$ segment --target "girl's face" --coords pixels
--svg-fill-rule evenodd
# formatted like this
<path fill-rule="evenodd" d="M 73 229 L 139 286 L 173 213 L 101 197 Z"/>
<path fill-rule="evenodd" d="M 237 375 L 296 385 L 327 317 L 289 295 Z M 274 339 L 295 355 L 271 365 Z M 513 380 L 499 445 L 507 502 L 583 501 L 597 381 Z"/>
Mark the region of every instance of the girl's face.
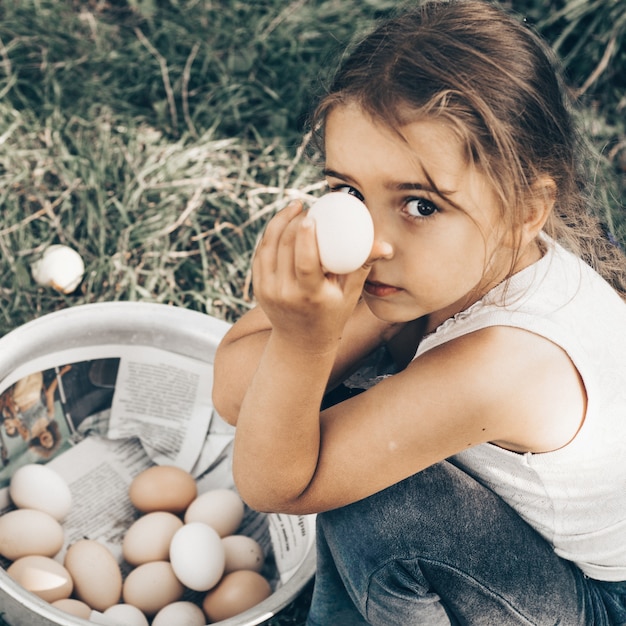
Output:
<path fill-rule="evenodd" d="M 464 158 L 461 144 L 449 127 L 435 120 L 426 120 L 409 123 L 401 129 L 404 139 L 385 126 L 377 123 L 356 105 L 348 104 L 333 109 L 327 119 L 325 134 L 326 156 L 325 174 L 330 190 L 345 191 L 363 199 L 372 216 L 377 240 L 391 244 L 391 253 L 375 261 L 364 287 L 364 298 L 375 315 L 387 321 L 402 322 L 428 315 L 428 331 L 479 299 L 493 286 L 505 278 L 511 270 L 512 248 L 503 245 L 503 233 L 498 203 L 484 176 Z"/>

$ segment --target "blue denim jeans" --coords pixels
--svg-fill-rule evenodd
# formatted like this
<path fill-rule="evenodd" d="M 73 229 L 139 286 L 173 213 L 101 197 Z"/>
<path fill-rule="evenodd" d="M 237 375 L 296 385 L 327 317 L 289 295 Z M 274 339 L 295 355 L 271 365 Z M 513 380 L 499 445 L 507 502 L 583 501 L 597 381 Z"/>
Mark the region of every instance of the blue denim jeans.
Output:
<path fill-rule="evenodd" d="M 317 548 L 318 564 L 308 626 L 436 626 L 443 625 L 496 626 L 519 625 L 605 626 L 626 623 L 626 583 L 599 583 L 586 577 L 575 565 L 558 557 L 548 543 L 496 495 L 449 462 L 442 462 L 357 503 L 317 515 Z"/>

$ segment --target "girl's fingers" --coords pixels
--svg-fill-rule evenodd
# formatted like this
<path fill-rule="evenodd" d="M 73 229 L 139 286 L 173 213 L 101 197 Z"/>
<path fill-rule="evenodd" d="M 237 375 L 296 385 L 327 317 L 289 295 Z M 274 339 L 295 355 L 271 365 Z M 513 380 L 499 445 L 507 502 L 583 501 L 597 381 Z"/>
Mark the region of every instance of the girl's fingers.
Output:
<path fill-rule="evenodd" d="M 303 210 L 301 201 L 294 200 L 274 216 L 267 225 L 259 246 L 264 247 L 275 248 L 288 224 Z"/>
<path fill-rule="evenodd" d="M 294 264 L 296 277 L 300 284 L 305 288 L 312 287 L 320 281 L 324 279 L 324 273 L 320 261 L 315 230 L 315 221 L 309 216 L 305 214 L 298 224 L 298 229 L 296 234 L 294 256 Z"/>
<path fill-rule="evenodd" d="M 285 232 L 295 217 L 299 215 L 302 211 L 302 203 L 296 200 L 291 202 L 271 219 L 267 226 L 255 252 L 253 264 L 253 270 L 256 269 L 257 273 L 261 271 L 265 274 L 270 273 L 275 273 L 278 271 L 279 257 L 279 251 L 284 242 Z"/>
<path fill-rule="evenodd" d="M 281 235 L 277 250 L 277 270 L 285 279 L 294 280 L 297 278 L 297 274 L 295 265 L 296 261 L 296 253 L 298 245 L 298 236 L 305 213 L 297 213 L 286 226 Z"/>

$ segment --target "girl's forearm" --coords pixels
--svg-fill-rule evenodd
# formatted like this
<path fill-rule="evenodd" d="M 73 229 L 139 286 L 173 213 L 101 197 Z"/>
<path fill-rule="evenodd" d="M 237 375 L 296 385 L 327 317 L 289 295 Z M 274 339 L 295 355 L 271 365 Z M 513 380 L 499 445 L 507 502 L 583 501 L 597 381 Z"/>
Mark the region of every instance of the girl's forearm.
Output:
<path fill-rule="evenodd" d="M 269 321 L 261 309 L 257 308 L 245 315 L 227 334 L 218 348 L 215 360 L 213 394 L 213 403 L 218 413 L 233 426 L 237 423 L 243 399 L 247 392 L 261 359 L 272 331 Z M 348 376 L 360 360 L 398 331 L 399 326 L 394 326 L 376 319 L 362 301 L 356 307 L 352 318 L 346 326 L 329 376 L 325 387 L 333 388 Z"/>
<path fill-rule="evenodd" d="M 233 463 L 233 472 L 237 486 L 244 500 L 254 509 L 264 511 L 288 511 L 290 504 L 296 501 L 309 484 L 315 473 L 319 454 L 320 438 L 319 415 L 321 402 L 336 356 L 338 345 L 319 351 L 306 351 L 294 345 L 290 338 L 274 332 L 268 339 L 257 369 L 242 402 L 237 423 Z"/>
<path fill-rule="evenodd" d="M 214 407 L 221 417 L 231 424 L 236 426 L 243 399 L 249 387 L 266 346 L 271 330 L 260 330 L 249 335 L 228 341 L 224 341 L 218 348 L 214 363 L 214 377 L 212 394 Z"/>

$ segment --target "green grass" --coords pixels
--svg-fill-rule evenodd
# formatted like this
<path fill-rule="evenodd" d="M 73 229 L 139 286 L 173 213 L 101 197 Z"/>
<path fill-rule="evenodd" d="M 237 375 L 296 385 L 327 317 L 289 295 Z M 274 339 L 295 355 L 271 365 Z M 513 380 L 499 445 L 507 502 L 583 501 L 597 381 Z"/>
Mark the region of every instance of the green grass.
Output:
<path fill-rule="evenodd" d="M 3 209 L 0 231 L 0 335 L 38 315 L 69 305 L 104 300 L 150 300 L 184 306 L 232 320 L 250 306 L 249 259 L 258 234 L 272 211 L 285 204 L 289 196 L 317 192 L 319 175 L 310 162 L 301 158 L 302 122 L 318 79 L 319 67 L 326 64 L 359 21 L 364 24 L 376 14 L 376 3 L 365 3 L 356 20 L 344 11 L 344 2 L 322 2 L 319 6 L 320 21 L 306 2 L 222 3 L 218 7 L 209 2 L 64 2 L 60 0 L 18 1 L 0 7 L 0 198 Z M 75 246 L 86 260 L 87 274 L 79 292 L 68 297 L 37 287 L 30 278 L 29 265 L 48 244 L 58 242 Z"/>
<path fill-rule="evenodd" d="M 254 244 L 268 217 L 291 196 L 318 192 L 320 179 L 315 165 L 301 155 L 303 121 L 312 101 L 347 41 L 394 8 L 393 0 L 249 1 L 167 0 L 7 0 L 0 8 L 0 199 L 3 208 L 0 229 L 0 335 L 33 318 L 62 307 L 101 300 L 150 300 L 188 307 L 233 321 L 251 305 L 249 262 Z M 626 24 L 619 0 L 556 0 L 550 12 L 542 0 L 506 3 L 534 20 L 564 55 L 572 86 L 581 92 L 587 124 L 598 152 L 598 168 L 609 173 L 611 185 L 599 187 L 607 200 L 607 222 L 623 242 L 623 195 L 626 152 L 623 116 L 626 52 L 622 35 Z M 66 297 L 33 284 L 29 265 L 49 243 L 66 243 L 77 248 L 86 261 L 87 275 L 78 293 Z"/>
<path fill-rule="evenodd" d="M 252 305 L 249 262 L 256 240 L 270 215 L 291 197 L 319 193 L 321 185 L 318 167 L 304 154 L 303 125 L 308 110 L 347 42 L 397 6 L 395 0 L 96 0 L 3 0 L 0 11 L 0 335 L 43 314 L 76 304 L 115 300 L 146 300 L 186 307 L 233 321 Z M 596 169 L 609 177 L 599 188 L 607 206 L 605 220 L 619 241 L 626 242 L 624 191 L 626 184 L 626 39 L 623 0 L 504 0 L 545 34 L 562 56 L 572 90 L 580 97 L 584 121 L 596 150 Z M 52 242 L 75 246 L 86 262 L 86 277 L 77 292 L 68 297 L 33 283 L 29 265 Z M 310 590 L 271 623 L 277 626 L 303 623 Z"/>
<path fill-rule="evenodd" d="M 44 128 L 29 123 L 24 112 L 6 111 L 0 103 L 0 111 L 14 123 L 9 139 L 14 144 L 1 161 L 13 178 L 4 191 L 3 212 L 5 219 L 0 234 L 3 262 L 1 320 L 3 330 L 59 306 L 103 300 L 150 300 L 190 307 L 230 319 L 251 302 L 247 288 L 250 252 L 268 214 L 284 203 L 287 196 L 312 194 L 316 188 L 312 167 L 299 166 L 299 159 L 280 145 L 247 146 L 237 139 L 217 139 L 211 130 L 193 140 L 188 137 L 164 140 L 163 134 L 150 125 L 117 122 L 111 111 L 100 110 L 94 121 L 76 117 L 54 124 L 48 119 Z M 75 247 L 87 262 L 87 273 L 79 294 L 63 298 L 47 289 L 33 287 L 28 266 L 44 247 L 55 241 Z"/>

